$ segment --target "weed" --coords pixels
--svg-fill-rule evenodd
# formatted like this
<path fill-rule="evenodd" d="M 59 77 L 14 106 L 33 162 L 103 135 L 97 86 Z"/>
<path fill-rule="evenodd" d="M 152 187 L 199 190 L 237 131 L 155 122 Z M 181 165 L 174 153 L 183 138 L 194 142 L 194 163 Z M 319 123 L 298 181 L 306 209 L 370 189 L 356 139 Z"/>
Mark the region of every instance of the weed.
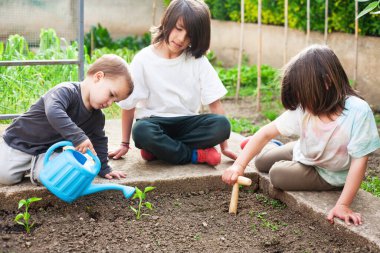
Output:
<path fill-rule="evenodd" d="M 378 197 L 380 197 L 380 181 L 379 177 L 373 176 L 375 177 L 367 177 L 366 180 L 361 183 L 361 188 L 366 191 L 369 192 Z"/>
<path fill-rule="evenodd" d="M 139 199 L 138 207 L 137 209 L 132 206 L 130 206 L 131 210 L 135 213 L 136 217 L 137 221 L 138 220 L 144 215 L 148 215 L 141 212 L 142 207 L 144 206 L 150 210 L 154 209 L 153 208 L 152 204 L 150 202 L 146 201 L 145 202 L 147 192 L 149 192 L 155 189 L 157 187 L 148 186 L 142 191 L 137 187 L 135 187 L 135 193 L 132 198 L 133 199 Z"/>
<path fill-rule="evenodd" d="M 198 241 L 202 238 L 201 237 L 200 233 L 198 233 L 194 235 L 194 240 Z"/>
<path fill-rule="evenodd" d="M 175 208 L 176 207 L 180 207 L 182 204 L 183 203 L 179 202 L 179 199 L 176 199 L 174 203 Z"/>
<path fill-rule="evenodd" d="M 255 194 L 256 199 L 261 203 L 268 206 L 271 206 L 276 209 L 285 209 L 287 207 L 286 204 L 282 203 L 281 201 L 269 198 L 261 194 Z"/>
<path fill-rule="evenodd" d="M 34 223 L 30 224 L 31 218 L 30 220 L 31 216 L 29 212 L 28 213 L 30 205 L 30 204 L 37 201 L 39 201 L 43 198 L 32 197 L 25 200 L 26 199 L 21 199 L 18 204 L 18 209 L 19 209 L 24 206 L 25 206 L 25 212 L 17 214 L 17 215 L 14 220 L 17 223 L 24 226 L 25 229 L 28 234 L 29 234 L 31 229 L 34 225 Z"/>
<path fill-rule="evenodd" d="M 251 231 L 254 233 L 258 232 L 257 231 L 256 224 L 252 224 L 251 227 Z"/>
<path fill-rule="evenodd" d="M 265 227 L 266 227 L 272 230 L 272 231 L 276 231 L 280 229 L 279 228 L 278 225 L 271 222 L 264 217 L 267 215 L 267 212 L 261 212 L 257 214 L 256 217 L 262 222 L 262 226 Z"/>

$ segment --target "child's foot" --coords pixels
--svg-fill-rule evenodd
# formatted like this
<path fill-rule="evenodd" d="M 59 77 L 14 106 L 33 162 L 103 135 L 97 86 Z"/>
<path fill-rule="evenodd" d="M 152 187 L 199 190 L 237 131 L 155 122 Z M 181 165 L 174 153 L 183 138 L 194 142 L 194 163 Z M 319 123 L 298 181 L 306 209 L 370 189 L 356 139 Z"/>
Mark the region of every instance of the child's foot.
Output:
<path fill-rule="evenodd" d="M 241 149 L 245 149 L 244 148 L 250 139 L 252 137 L 247 137 L 246 139 L 242 141 L 240 145 Z M 279 146 L 281 146 L 284 144 L 280 141 L 275 139 L 272 139 L 271 142 Z"/>
<path fill-rule="evenodd" d="M 192 162 L 195 163 L 206 163 L 213 166 L 218 165 L 221 161 L 221 154 L 214 148 L 208 148 L 206 149 L 198 149 L 193 151 Z"/>
<path fill-rule="evenodd" d="M 142 158 L 147 161 L 152 161 L 157 159 L 153 154 L 145 150 L 141 149 L 140 152 Z"/>

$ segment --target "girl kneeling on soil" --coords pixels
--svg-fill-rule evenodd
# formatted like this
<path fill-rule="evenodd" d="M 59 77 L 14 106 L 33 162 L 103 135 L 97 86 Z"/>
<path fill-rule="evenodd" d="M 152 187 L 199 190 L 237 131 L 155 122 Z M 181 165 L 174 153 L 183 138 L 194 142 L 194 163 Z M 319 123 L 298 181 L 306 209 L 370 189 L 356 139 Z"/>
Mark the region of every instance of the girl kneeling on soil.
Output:
<path fill-rule="evenodd" d="M 129 98 L 118 103 L 123 109 L 122 114 L 122 141 L 120 147 L 108 155 L 116 160 L 128 152 L 131 132 L 136 147 L 142 150 L 140 152 L 143 159 L 148 161 L 158 159 L 174 164 L 199 163 L 206 163 L 210 165 L 217 165 L 221 160 L 221 154 L 213 147 L 219 143 L 222 153 L 235 160 L 237 156 L 228 149 L 227 139 L 230 135 L 230 124 L 224 114 L 220 98 L 226 94 L 226 90 L 212 66 L 204 55 L 210 46 L 210 13 L 206 4 L 201 0 L 173 0 L 165 12 L 160 25 L 153 30 L 153 44 L 145 48 L 136 55 L 131 64 L 131 71 L 135 85 L 135 90 Z M 212 114 L 197 115 L 201 104 L 208 105 Z M 131 130 L 134 115 L 137 121 Z"/>
<path fill-rule="evenodd" d="M 369 106 L 351 87 L 346 74 L 339 60 L 332 50 L 325 46 L 314 45 L 297 54 L 285 67 L 282 79 L 281 96 L 282 104 L 287 110 L 275 120 L 262 128 L 255 134 L 242 143 L 243 150 L 232 166 L 225 170 L 222 177 L 223 181 L 229 184 L 234 184 L 238 176 L 243 174 L 246 167 L 252 158 L 258 155 L 255 160 L 255 165 L 259 171 L 269 173 L 270 180 L 274 187 L 284 190 L 293 191 L 318 191 L 343 189 L 339 199 L 334 207 L 329 212 L 327 218 L 332 224 L 335 216 L 350 224 L 351 220 L 355 225 L 362 224 L 361 214 L 352 212 L 350 206 L 359 188 L 365 173 L 369 154 L 380 147 L 380 141 L 373 114 Z M 300 137 L 298 141 L 288 143 L 280 146 L 273 143 L 266 144 L 279 134 L 286 136 L 296 135 Z"/>
<path fill-rule="evenodd" d="M 12 185 L 20 182 L 27 171 L 31 171 L 30 179 L 34 184 L 39 178 L 39 172 L 42 167 L 45 153 L 49 147 L 57 142 L 64 140 L 71 141 L 78 151 L 85 153 L 88 149 L 99 156 L 101 163 L 101 168 L 99 175 L 108 179 L 125 177 L 124 172 L 113 171 L 108 164 L 107 151 L 108 140 L 104 131 L 105 118 L 101 109 L 108 107 L 113 103 L 127 98 L 133 90 L 133 83 L 131 79 L 127 64 L 123 59 L 115 55 L 103 55 L 91 66 L 84 81 L 80 83 L 70 82 L 61 83 L 50 90 L 39 99 L 27 112 L 16 118 L 10 126 L 4 132 L 3 139 L 0 143 L 0 184 Z"/>

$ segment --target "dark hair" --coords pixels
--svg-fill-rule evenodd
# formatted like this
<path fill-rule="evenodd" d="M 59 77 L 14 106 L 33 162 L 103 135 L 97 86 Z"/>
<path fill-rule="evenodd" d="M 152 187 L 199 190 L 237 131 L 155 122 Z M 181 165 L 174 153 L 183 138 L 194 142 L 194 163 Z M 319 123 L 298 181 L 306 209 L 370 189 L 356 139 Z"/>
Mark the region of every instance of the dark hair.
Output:
<path fill-rule="evenodd" d="M 173 0 L 166 10 L 161 20 L 161 24 L 157 27 L 151 28 L 152 34 L 152 44 L 164 42 L 169 43 L 169 36 L 171 32 L 175 27 L 178 19 L 182 19 L 190 41 L 190 46 L 185 51 L 196 58 L 200 57 L 206 53 L 210 46 L 210 12 L 208 6 L 201 0 Z"/>
<path fill-rule="evenodd" d="M 134 86 L 130 73 L 128 69 L 128 65 L 124 59 L 116 55 L 112 54 L 104 54 L 93 63 L 90 67 L 87 72 L 87 75 L 92 75 L 100 71 L 102 71 L 103 72 L 105 77 L 110 78 L 124 77 L 126 79 L 127 83 L 129 86 L 129 95 L 131 94 L 134 88 Z"/>
<path fill-rule="evenodd" d="M 329 117 L 335 114 L 340 114 L 344 109 L 346 97 L 351 95 L 361 98 L 354 89 L 350 86 L 348 78 L 339 60 L 333 51 L 329 47 L 321 45 L 312 45 L 302 51 L 290 60 L 290 61 L 284 68 L 281 85 L 281 100 L 283 105 L 286 109 L 293 110 L 300 106 L 304 110 L 306 109 L 314 115 L 320 115 L 324 114 Z"/>

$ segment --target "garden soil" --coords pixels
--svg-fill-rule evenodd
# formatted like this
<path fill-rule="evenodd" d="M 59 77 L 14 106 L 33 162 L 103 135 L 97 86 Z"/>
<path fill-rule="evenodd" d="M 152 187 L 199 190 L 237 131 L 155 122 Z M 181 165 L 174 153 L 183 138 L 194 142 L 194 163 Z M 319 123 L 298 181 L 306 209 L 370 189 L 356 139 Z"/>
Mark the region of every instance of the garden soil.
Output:
<path fill-rule="evenodd" d="M 20 225 L 14 224 L 13 219 L 17 213 L 0 212 L 1 252 L 190 252 L 364 252 L 377 252 L 361 242 L 353 240 L 341 233 L 325 220 L 314 220 L 258 193 L 253 193 L 249 187 L 240 191 L 238 212 L 236 216 L 228 213 L 230 192 L 222 191 L 158 194 L 153 193 L 146 199 L 153 204 L 154 210 L 143 209 L 143 212 L 150 215 L 137 220 L 129 205 L 137 206 L 137 202 L 125 199 L 119 194 L 102 193 L 84 197 L 70 205 L 60 202 L 47 207 L 33 208 L 30 211 L 32 218 L 37 224 L 30 235 L 25 234 Z"/>

